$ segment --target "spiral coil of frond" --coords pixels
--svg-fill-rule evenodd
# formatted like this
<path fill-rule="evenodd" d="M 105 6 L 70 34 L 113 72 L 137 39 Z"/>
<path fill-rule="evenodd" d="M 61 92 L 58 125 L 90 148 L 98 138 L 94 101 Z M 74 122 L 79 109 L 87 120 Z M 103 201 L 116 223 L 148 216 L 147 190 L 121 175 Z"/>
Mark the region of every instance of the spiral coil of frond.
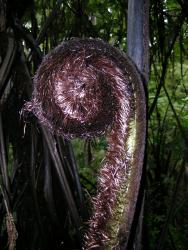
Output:
<path fill-rule="evenodd" d="M 89 222 L 89 228 L 85 238 L 85 245 L 84 249 L 103 249 L 110 239 L 107 225 L 113 216 L 118 200 L 117 195 L 119 191 L 123 186 L 128 177 L 130 156 L 126 148 L 125 143 L 129 129 L 130 120 L 133 119 L 135 106 L 134 93 L 134 89 L 132 77 L 133 67 L 126 56 L 118 50 L 106 43 L 98 39 L 75 39 L 63 43 L 46 56 L 40 66 L 34 79 L 34 90 L 32 100 L 25 105 L 25 110 L 32 112 L 35 114 L 41 123 L 54 133 L 63 135 L 66 138 L 70 139 L 78 137 L 84 138 L 88 138 L 105 134 L 107 139 L 108 146 L 104 162 L 99 174 L 98 189 L 97 195 L 93 200 L 93 214 Z"/>

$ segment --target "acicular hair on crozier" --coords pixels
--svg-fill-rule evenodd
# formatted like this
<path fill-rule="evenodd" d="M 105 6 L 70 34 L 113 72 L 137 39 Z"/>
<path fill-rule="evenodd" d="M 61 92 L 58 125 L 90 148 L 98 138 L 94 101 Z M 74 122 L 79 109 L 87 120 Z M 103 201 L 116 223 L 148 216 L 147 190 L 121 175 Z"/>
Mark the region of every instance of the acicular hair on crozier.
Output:
<path fill-rule="evenodd" d="M 47 55 L 42 62 L 34 78 L 34 90 L 32 100 L 25 105 L 24 109 L 35 114 L 39 121 L 52 132 L 61 135 L 69 139 L 78 137 L 85 138 L 89 138 L 102 135 L 106 136 L 108 146 L 105 159 L 100 170 L 96 197 L 93 200 L 93 214 L 89 222 L 89 228 L 85 236 L 85 244 L 84 249 L 101 249 L 110 242 L 110 237 L 107 226 L 113 215 L 117 200 L 117 195 L 127 177 L 129 156 L 126 152 L 125 141 L 128 130 L 128 124 L 133 115 L 134 103 L 134 93 L 130 70 L 131 66 L 127 57 L 117 49 L 110 45 L 98 39 L 73 39 L 60 45 Z"/>

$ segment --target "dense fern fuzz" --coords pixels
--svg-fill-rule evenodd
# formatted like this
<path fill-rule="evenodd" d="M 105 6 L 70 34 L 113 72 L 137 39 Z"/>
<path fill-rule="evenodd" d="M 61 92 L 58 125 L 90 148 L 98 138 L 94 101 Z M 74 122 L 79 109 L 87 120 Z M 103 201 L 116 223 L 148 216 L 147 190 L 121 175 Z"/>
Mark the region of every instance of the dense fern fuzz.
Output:
<path fill-rule="evenodd" d="M 97 39 L 74 39 L 59 46 L 48 55 L 44 59 L 34 79 L 34 91 L 32 100 L 25 105 L 25 109 L 34 113 L 42 124 L 56 134 L 60 134 L 69 139 L 77 137 L 86 138 L 105 134 L 107 139 L 108 145 L 105 159 L 99 175 L 98 188 L 97 196 L 93 200 L 93 214 L 89 222 L 89 229 L 85 236 L 85 249 L 98 249 L 108 244 L 110 240 L 110 235 L 107 229 L 108 222 L 112 220 L 116 208 L 118 193 L 123 187 L 128 177 L 128 171 L 130 163 L 130 156 L 126 147 L 127 133 L 128 135 L 130 121 L 134 118 L 135 103 L 133 82 L 132 78 L 136 71 L 134 67 L 126 56 L 113 47 Z"/>

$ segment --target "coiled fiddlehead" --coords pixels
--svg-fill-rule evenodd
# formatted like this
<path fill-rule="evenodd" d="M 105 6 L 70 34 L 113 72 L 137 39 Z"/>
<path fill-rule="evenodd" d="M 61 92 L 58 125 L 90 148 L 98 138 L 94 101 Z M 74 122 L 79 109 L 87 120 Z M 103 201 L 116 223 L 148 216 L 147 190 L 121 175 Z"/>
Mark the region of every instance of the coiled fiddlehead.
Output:
<path fill-rule="evenodd" d="M 25 105 L 25 109 L 34 113 L 42 124 L 54 133 L 63 135 L 66 138 L 71 139 L 76 137 L 89 138 L 105 134 L 108 145 L 105 158 L 102 165 L 99 175 L 97 196 L 93 200 L 93 214 L 89 222 L 89 229 L 85 236 L 85 244 L 84 249 L 120 249 L 124 245 L 128 238 L 134 212 L 142 170 L 144 151 L 146 123 L 145 96 L 142 81 L 138 72 L 133 64 L 126 55 L 108 44 L 98 39 L 74 39 L 70 41 L 63 43 L 46 56 L 38 70 L 34 80 L 34 90 L 32 100 Z"/>

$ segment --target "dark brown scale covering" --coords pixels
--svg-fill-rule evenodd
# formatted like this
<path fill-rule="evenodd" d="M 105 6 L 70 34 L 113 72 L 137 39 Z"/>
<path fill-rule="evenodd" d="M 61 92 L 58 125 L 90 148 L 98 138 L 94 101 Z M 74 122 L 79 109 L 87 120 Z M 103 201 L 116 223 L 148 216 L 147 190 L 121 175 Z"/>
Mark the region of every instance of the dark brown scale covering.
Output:
<path fill-rule="evenodd" d="M 123 182 L 127 177 L 126 173 L 128 168 L 127 163 L 128 155 L 125 159 L 125 140 L 129 122 L 133 113 L 134 106 L 132 80 L 131 80 L 129 59 L 121 52 L 108 44 L 98 39 L 74 39 L 63 43 L 46 56 L 40 66 L 34 79 L 34 90 L 32 100 L 25 105 L 25 110 L 33 112 L 36 115 L 40 122 L 54 133 L 60 134 L 69 139 L 77 137 L 86 138 L 105 134 L 108 142 L 108 147 L 105 159 L 99 175 L 98 188 L 98 194 L 93 200 L 93 214 L 89 223 L 89 228 L 85 238 L 85 245 L 84 249 L 102 249 L 109 239 L 108 233 L 105 226 L 113 214 L 113 209 L 116 203 L 116 196 Z"/>

